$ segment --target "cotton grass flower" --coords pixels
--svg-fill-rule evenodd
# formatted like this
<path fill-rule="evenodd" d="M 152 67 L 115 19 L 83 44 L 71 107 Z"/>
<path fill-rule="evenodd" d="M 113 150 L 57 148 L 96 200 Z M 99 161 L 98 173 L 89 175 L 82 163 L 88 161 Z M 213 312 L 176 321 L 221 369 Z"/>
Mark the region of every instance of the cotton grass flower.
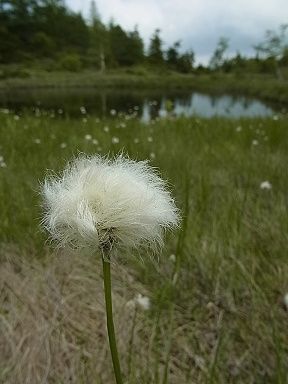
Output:
<path fill-rule="evenodd" d="M 150 246 L 155 249 L 163 244 L 163 234 L 165 229 L 177 226 L 179 219 L 178 211 L 165 183 L 158 175 L 155 170 L 144 161 L 136 162 L 121 155 L 112 160 L 97 155 L 92 157 L 80 157 L 68 164 L 61 177 L 47 178 L 43 186 L 45 213 L 43 224 L 60 247 L 102 249 L 108 246 L 112 249 L 120 247 L 129 247 Z"/>
<path fill-rule="evenodd" d="M 268 181 L 267 180 L 262 182 L 261 181 L 260 188 L 260 189 L 265 190 L 263 189 L 270 190 L 272 189 L 272 184 Z"/>
<path fill-rule="evenodd" d="M 288 293 L 286 293 L 283 298 L 283 303 L 286 310 L 288 311 Z"/>
<path fill-rule="evenodd" d="M 119 138 L 114 136 L 114 138 L 113 136 L 111 140 L 112 144 L 118 144 L 120 142 Z"/>
<path fill-rule="evenodd" d="M 111 253 L 121 247 L 132 247 L 149 246 L 155 248 L 163 243 L 163 233 L 165 229 L 177 226 L 179 219 L 178 211 L 165 183 L 158 175 L 155 170 L 144 161 L 137 162 L 121 155 L 112 160 L 97 155 L 92 157 L 79 157 L 67 165 L 61 177 L 52 177 L 45 180 L 43 189 L 45 212 L 43 224 L 60 246 L 68 246 L 79 249 L 84 248 L 91 248 L 102 253 L 103 274 L 106 310 L 107 326 L 111 355 L 117 384 L 123 384 L 116 342 L 113 320 L 110 261 Z M 139 294 L 134 301 L 146 311 L 150 308 L 149 298 Z"/>
<path fill-rule="evenodd" d="M 139 306 L 144 310 L 149 310 L 150 308 L 150 301 L 149 297 L 143 296 L 142 294 L 138 294 L 135 299 L 135 303 Z"/>

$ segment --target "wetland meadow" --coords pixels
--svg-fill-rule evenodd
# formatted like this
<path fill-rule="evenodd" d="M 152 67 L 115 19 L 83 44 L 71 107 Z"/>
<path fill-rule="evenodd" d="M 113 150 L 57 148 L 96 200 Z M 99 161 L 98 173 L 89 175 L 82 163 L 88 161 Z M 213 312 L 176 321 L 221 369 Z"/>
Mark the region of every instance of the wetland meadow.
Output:
<path fill-rule="evenodd" d="M 0 128 L 0 383 L 113 384 L 113 374 L 106 337 L 101 264 L 95 257 L 54 249 L 40 225 L 42 213 L 40 187 L 48 171 L 59 172 L 71 158 L 81 153 L 114 156 L 121 152 L 136 160 L 147 160 L 167 182 L 183 217 L 177 233 L 167 233 L 164 248 L 159 256 L 137 251 L 120 254 L 112 262 L 114 318 L 124 379 L 126 384 L 243 383 L 287 383 L 288 355 L 287 337 L 288 275 L 287 252 L 288 228 L 287 214 L 288 206 L 288 134 L 285 104 L 268 105 L 263 99 L 226 93 L 219 95 L 200 92 L 191 88 L 181 91 L 129 90 L 61 89 L 5 90 L 1 92 Z"/>

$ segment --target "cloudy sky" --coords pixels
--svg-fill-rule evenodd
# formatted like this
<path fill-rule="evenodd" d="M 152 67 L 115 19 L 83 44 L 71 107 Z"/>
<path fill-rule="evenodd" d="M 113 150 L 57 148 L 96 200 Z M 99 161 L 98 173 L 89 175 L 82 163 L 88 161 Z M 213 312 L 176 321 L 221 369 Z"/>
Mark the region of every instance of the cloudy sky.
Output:
<path fill-rule="evenodd" d="M 230 48 L 230 55 L 238 50 L 245 54 L 250 55 L 254 52 L 252 46 L 262 40 L 267 29 L 277 30 L 280 24 L 288 23 L 288 0 L 96 0 L 96 4 L 102 19 L 106 24 L 111 18 L 127 30 L 132 30 L 136 24 L 147 45 L 151 35 L 156 28 L 160 28 L 162 37 L 167 46 L 177 40 L 181 40 L 183 49 L 193 49 L 196 54 L 197 62 L 207 62 L 218 41 L 221 36 L 229 38 Z M 66 4 L 75 11 L 81 11 L 85 17 L 89 14 L 90 0 L 66 0 Z"/>

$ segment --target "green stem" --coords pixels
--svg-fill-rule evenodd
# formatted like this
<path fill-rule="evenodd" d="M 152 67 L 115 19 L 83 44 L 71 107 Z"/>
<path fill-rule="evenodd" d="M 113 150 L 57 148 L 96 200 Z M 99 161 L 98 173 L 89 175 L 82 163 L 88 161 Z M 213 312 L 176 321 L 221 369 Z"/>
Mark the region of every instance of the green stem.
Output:
<path fill-rule="evenodd" d="M 115 378 L 117 384 L 123 384 L 118 354 L 116 342 L 114 326 L 113 319 L 112 302 L 111 289 L 111 279 L 110 262 L 105 260 L 103 255 L 102 257 L 104 285 L 105 297 L 106 310 L 107 326 L 109 341 L 110 350 L 114 369 Z"/>

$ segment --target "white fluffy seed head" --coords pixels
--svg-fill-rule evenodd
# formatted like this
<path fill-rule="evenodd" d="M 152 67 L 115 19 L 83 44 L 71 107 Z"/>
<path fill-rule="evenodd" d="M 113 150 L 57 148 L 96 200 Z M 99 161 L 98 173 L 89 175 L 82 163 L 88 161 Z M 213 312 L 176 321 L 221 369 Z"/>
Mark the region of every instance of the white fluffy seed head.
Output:
<path fill-rule="evenodd" d="M 165 183 L 157 174 L 155 170 L 145 161 L 137 162 L 121 155 L 114 159 L 110 159 L 97 155 L 92 157 L 79 157 L 68 164 L 60 177 L 50 177 L 45 180 L 42 188 L 45 212 L 43 224 L 60 247 L 103 249 L 114 249 L 120 247 L 132 247 L 149 246 L 156 248 L 162 245 L 164 230 L 178 226 L 179 220 L 179 213 Z"/>

